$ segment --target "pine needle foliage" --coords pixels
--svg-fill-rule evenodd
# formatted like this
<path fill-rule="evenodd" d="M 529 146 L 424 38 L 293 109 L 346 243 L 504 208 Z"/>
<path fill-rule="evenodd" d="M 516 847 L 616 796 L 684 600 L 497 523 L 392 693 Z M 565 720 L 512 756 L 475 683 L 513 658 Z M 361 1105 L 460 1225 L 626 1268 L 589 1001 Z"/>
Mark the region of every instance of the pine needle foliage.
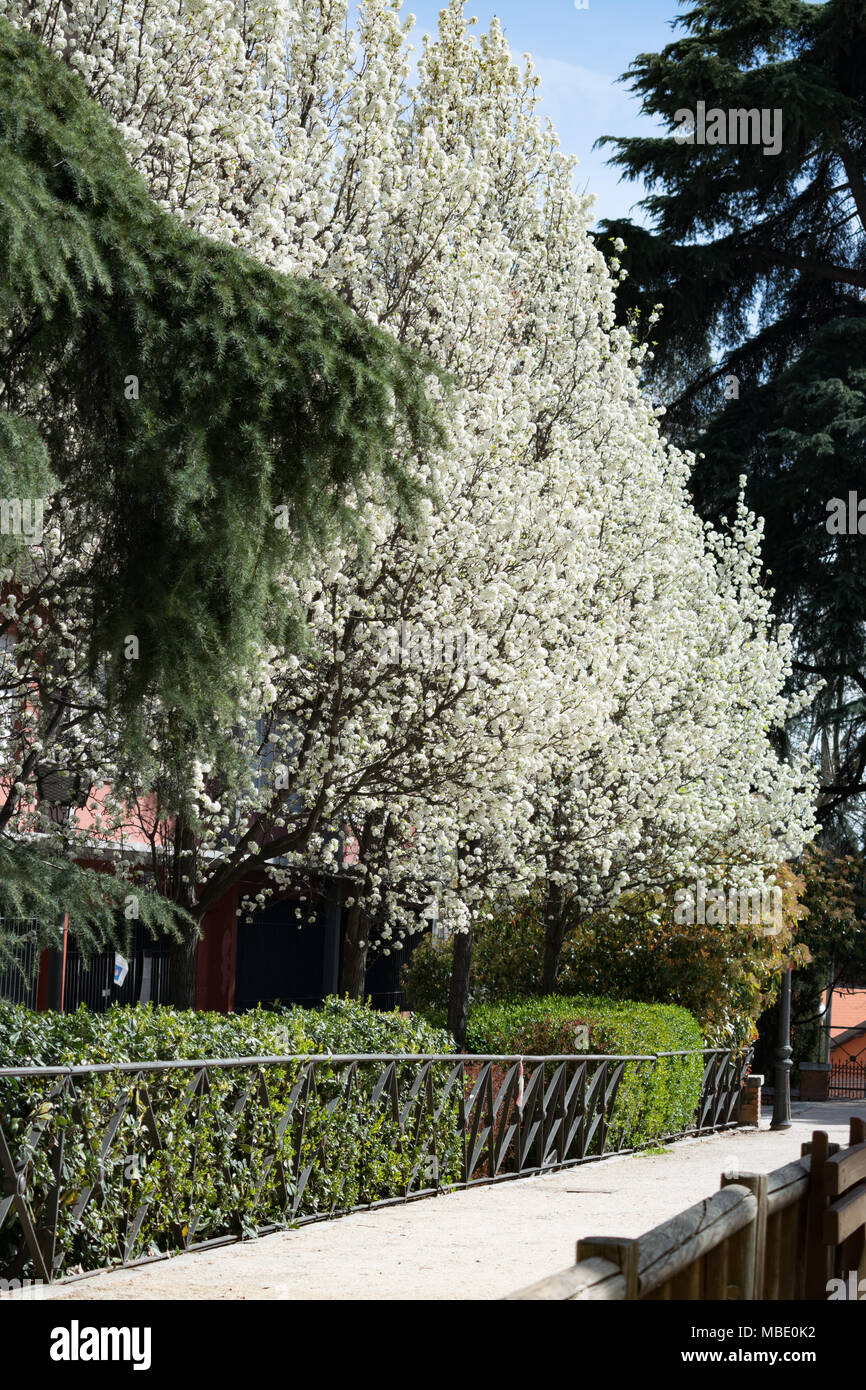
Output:
<path fill-rule="evenodd" d="M 147 694 L 157 693 L 200 728 L 228 709 L 231 678 L 256 640 L 298 640 L 297 615 L 273 612 L 274 580 L 281 566 L 303 564 L 314 547 L 349 529 L 361 535 L 354 487 L 376 476 L 395 507 L 410 507 L 417 496 L 417 465 L 444 441 L 443 419 L 428 387 L 433 372 L 387 334 L 364 322 L 320 284 L 277 273 L 245 254 L 197 235 L 158 207 L 126 160 L 119 135 L 74 74 L 31 37 L 0 21 L 0 480 L 5 496 L 62 495 L 100 542 L 79 580 L 90 621 L 92 668 L 106 667 L 107 698 L 130 710 Z M 127 636 L 139 639 L 139 659 L 123 660 Z"/>
<path fill-rule="evenodd" d="M 63 934 L 63 916 L 67 916 L 70 937 L 86 957 L 110 944 L 124 948 L 133 920 L 140 921 L 154 938 L 167 935 L 174 938 L 194 926 L 182 907 L 132 877 L 116 875 L 107 863 L 102 870 L 76 862 L 55 848 L 47 848 L 32 839 L 15 841 L 3 836 L 0 840 L 0 971 L 21 969 L 18 951 L 21 939 L 16 932 L 15 923 L 28 923 L 38 949 L 61 946 Z"/>

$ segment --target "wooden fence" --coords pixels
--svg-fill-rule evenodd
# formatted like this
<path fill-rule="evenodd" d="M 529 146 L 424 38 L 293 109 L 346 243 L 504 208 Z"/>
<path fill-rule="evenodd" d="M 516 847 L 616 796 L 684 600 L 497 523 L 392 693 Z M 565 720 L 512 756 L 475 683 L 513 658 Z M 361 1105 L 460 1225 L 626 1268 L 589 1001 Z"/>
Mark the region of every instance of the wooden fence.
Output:
<path fill-rule="evenodd" d="M 578 1241 L 575 1265 L 508 1297 L 519 1300 L 827 1300 L 834 1278 L 856 1298 L 859 1280 L 866 1280 L 866 1120 L 851 1119 L 848 1148 L 830 1144 L 826 1132 L 814 1131 L 811 1143 L 803 1144 L 801 1158 L 769 1174 L 723 1175 L 721 1190 L 637 1239 L 595 1237 Z"/>

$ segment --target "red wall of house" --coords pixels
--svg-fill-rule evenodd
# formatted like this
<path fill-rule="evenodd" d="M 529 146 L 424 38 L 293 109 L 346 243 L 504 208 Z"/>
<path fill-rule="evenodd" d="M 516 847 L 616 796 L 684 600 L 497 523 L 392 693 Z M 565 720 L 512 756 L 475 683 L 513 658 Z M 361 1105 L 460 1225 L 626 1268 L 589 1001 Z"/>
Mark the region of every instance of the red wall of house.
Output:
<path fill-rule="evenodd" d="M 202 920 L 203 936 L 198 945 L 195 1007 L 200 1010 L 233 1012 L 236 971 L 237 925 L 236 914 L 240 893 L 237 887 L 227 891 Z"/>
<path fill-rule="evenodd" d="M 840 1042 L 834 1042 L 832 1046 L 831 1061 L 834 1066 L 841 1066 L 850 1061 L 866 1062 L 866 1034 L 861 1034 Z"/>

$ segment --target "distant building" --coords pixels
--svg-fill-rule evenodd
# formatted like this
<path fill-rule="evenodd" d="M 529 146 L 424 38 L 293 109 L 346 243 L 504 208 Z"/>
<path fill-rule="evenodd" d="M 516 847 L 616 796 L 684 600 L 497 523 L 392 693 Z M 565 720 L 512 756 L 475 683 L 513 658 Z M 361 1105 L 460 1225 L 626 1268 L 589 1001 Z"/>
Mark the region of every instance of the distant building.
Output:
<path fill-rule="evenodd" d="M 829 1002 L 830 1014 L 829 1021 L 831 1054 L 830 1059 L 832 1065 L 836 1066 L 852 1060 L 866 1063 L 866 988 L 852 989 L 840 987 L 835 989 Z"/>
<path fill-rule="evenodd" d="M 830 1045 L 830 1072 L 829 1095 L 839 1098 L 866 1098 L 866 988 L 837 987 L 827 1002 Z"/>
<path fill-rule="evenodd" d="M 342 935 L 342 883 L 336 879 L 321 880 L 302 904 L 295 896 L 270 903 L 254 912 L 251 921 L 237 913 L 242 899 L 264 887 L 264 876 L 231 887 L 204 917 L 197 957 L 195 1008 L 223 1012 L 242 1012 L 257 1005 L 294 1004 L 315 1008 L 328 995 L 338 992 Z M 113 947 L 84 960 L 70 939 L 66 951 L 37 951 L 35 925 L 25 922 L 10 924 L 20 937 L 19 960 L 25 972 L 0 965 L 0 996 L 38 1010 L 58 1006 L 62 991 L 64 1010 L 72 1010 L 82 1003 L 99 1013 L 112 1003 L 168 1002 L 170 975 L 170 944 L 165 937 L 154 941 L 140 925 L 134 925 L 126 975 L 121 985 L 115 984 L 115 952 Z M 371 958 L 366 977 L 366 994 L 376 1008 L 404 1007 L 399 981 L 400 954 Z"/>

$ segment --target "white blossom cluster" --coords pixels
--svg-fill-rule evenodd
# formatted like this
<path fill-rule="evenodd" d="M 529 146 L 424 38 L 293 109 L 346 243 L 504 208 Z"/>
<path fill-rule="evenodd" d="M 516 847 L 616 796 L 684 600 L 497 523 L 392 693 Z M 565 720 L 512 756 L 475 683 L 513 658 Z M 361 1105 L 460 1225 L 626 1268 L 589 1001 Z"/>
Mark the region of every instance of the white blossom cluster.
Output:
<path fill-rule="evenodd" d="M 536 114 L 538 76 L 514 62 L 497 21 L 479 38 L 453 0 L 412 68 L 411 23 L 391 0 L 210 0 L 0 0 L 0 12 L 29 27 L 79 71 L 122 130 L 130 156 L 160 203 L 207 235 L 243 248 L 281 271 L 311 276 L 452 375 L 448 445 L 420 480 L 429 492 L 414 521 L 393 515 L 373 488 L 354 499 L 369 544 L 345 544 L 298 575 L 287 544 L 285 604 L 299 603 L 307 617 L 307 644 L 294 656 L 273 646 L 244 677 L 240 716 L 215 751 L 191 764 L 186 792 L 194 834 L 183 875 L 203 883 L 199 903 L 210 903 L 253 868 L 268 867 L 275 890 L 333 871 L 349 879 L 346 904 L 383 950 L 398 948 L 432 898 L 457 930 L 482 907 L 545 879 L 585 910 L 614 901 L 625 889 L 663 887 L 684 876 L 759 883 L 814 833 L 812 772 L 781 760 L 772 736 L 801 704 L 782 695 L 791 668 L 788 631 L 776 631 L 758 577 L 761 524 L 741 505 L 726 534 L 715 533 L 694 514 L 688 491 L 690 460 L 670 447 L 640 386 L 640 350 L 614 320 L 614 281 L 590 236 L 591 202 L 573 192 L 574 165 Z M 476 633 L 484 659 L 468 665 L 381 659 L 400 627 Z M 166 712 L 153 709 L 150 789 L 159 784 Z M 168 858 L 179 850 L 151 795 L 148 831 Z"/>

